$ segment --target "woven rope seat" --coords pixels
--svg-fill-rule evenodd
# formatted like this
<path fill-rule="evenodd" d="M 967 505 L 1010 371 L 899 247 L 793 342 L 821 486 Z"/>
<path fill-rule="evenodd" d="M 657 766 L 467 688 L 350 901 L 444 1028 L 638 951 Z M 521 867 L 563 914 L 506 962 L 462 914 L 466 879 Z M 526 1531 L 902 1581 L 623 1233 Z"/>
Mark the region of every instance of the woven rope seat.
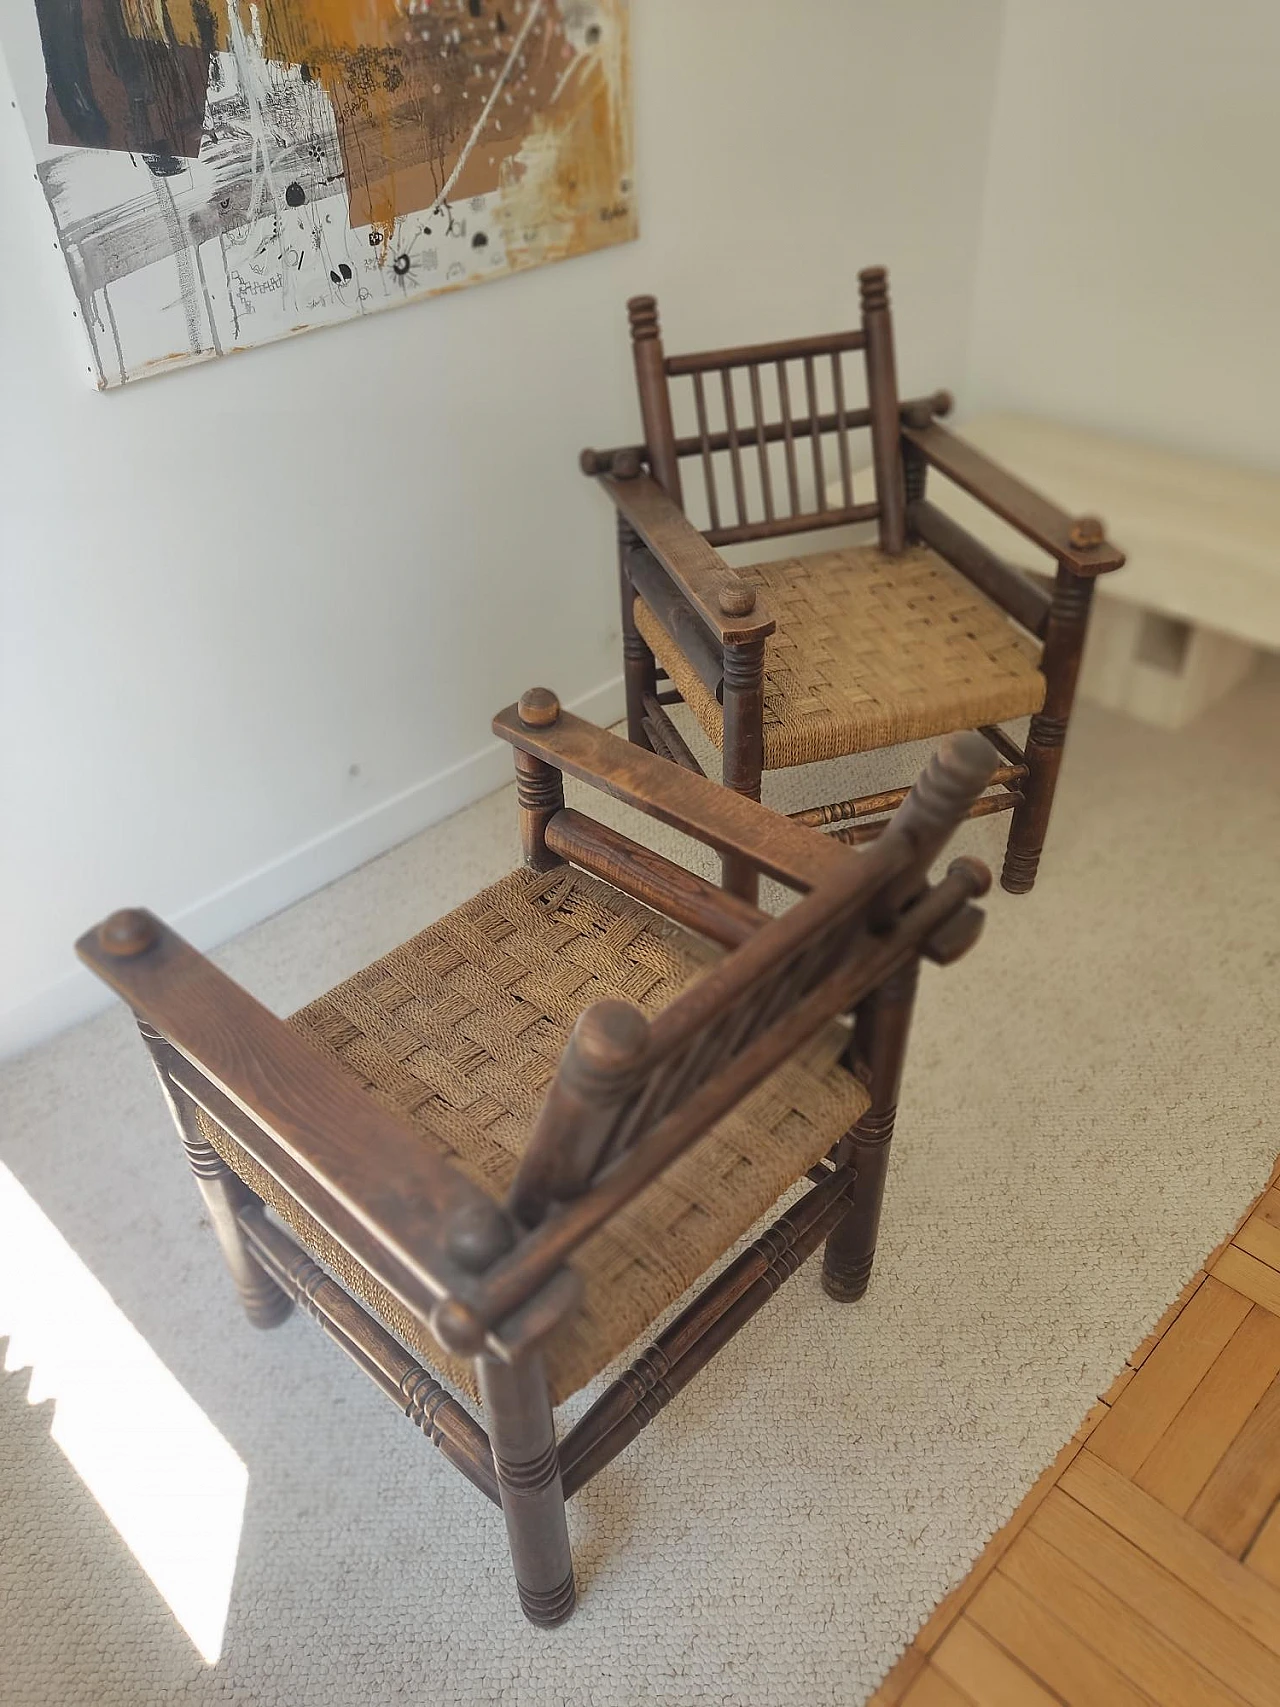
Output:
<path fill-rule="evenodd" d="M 1040 649 L 935 553 L 920 545 L 894 558 L 869 545 L 743 567 L 735 572 L 762 593 L 778 627 L 766 643 L 764 674 L 764 768 L 776 769 L 839 757 L 1031 714 L 1044 704 L 1045 682 L 1037 666 Z M 723 715 L 721 706 L 644 601 L 635 600 L 637 628 L 717 749 L 723 748 Z"/>
<path fill-rule="evenodd" d="M 496 1197 L 505 1194 L 576 1016 L 596 1000 L 617 996 L 652 1014 L 716 960 L 720 952 L 593 877 L 562 866 L 546 874 L 514 872 L 297 1013 L 288 1023 Z M 583 1306 L 545 1348 L 553 1403 L 562 1401 L 615 1359 L 841 1137 L 868 1105 L 866 1091 L 838 1061 L 848 1033 L 834 1025 L 779 1069 L 634 1202 L 582 1245 L 572 1261 L 585 1281 Z M 205 1136 L 328 1268 L 434 1370 L 474 1397 L 472 1365 L 451 1356 L 208 1116 L 200 1115 Z"/>

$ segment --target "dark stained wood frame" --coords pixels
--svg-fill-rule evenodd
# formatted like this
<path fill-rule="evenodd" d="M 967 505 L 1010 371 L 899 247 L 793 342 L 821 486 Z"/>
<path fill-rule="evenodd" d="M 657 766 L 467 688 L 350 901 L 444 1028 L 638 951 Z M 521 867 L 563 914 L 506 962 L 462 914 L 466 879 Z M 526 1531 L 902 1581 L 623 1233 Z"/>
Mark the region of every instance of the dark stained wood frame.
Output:
<path fill-rule="evenodd" d="M 899 402 L 887 274 L 882 267 L 860 272 L 861 328 L 855 331 L 669 357 L 664 354 L 655 298 L 635 297 L 627 304 L 645 443 L 582 454 L 581 467 L 602 485 L 617 509 L 629 739 L 688 769 L 701 767 L 656 697 L 656 662 L 632 620 L 637 592 L 724 708 L 723 783 L 758 800 L 763 762 L 763 670 L 772 620 L 755 593 L 721 557 L 716 547 L 875 519 L 881 550 L 896 556 L 910 540 L 926 543 L 1041 644 L 1046 703 L 1032 719 L 1024 753 L 1000 730 L 1015 776 L 999 777 L 999 791 L 974 803 L 972 816 L 1011 812 L 1002 886 L 1023 894 L 1036 882 L 1085 643 L 1093 580 L 1125 562 L 1095 517 L 1071 517 L 939 424 L 953 404 L 948 393 Z M 1056 562 L 1053 595 L 991 551 L 924 497 L 929 468 L 962 487 Z M 870 841 L 884 826 L 885 797 L 863 796 L 805 811 L 800 820 L 825 826 L 867 820 L 832 832 L 843 840 Z M 854 502 L 848 433 L 870 429 L 876 501 Z M 684 514 L 681 462 L 696 462 L 702 473 L 711 525 L 700 533 Z M 692 380 L 698 432 L 690 437 L 675 434 L 669 381 L 684 376 Z M 841 359 L 859 351 L 865 360 L 868 407 L 846 409 Z M 758 881 L 747 863 L 726 854 L 722 881 L 734 894 L 754 902 Z M 820 441 L 836 440 L 843 504 L 829 506 Z M 757 451 L 763 518 L 749 518 L 745 496 L 744 453 Z M 766 446 L 784 444 L 789 513 L 780 514 Z M 714 456 L 729 453 L 735 521 L 722 519 Z M 837 409 L 821 414 L 816 403 L 815 362 L 830 361 Z M 801 501 L 797 445 L 808 440 L 816 489 L 812 508 Z M 726 430 L 709 430 L 705 381 L 720 375 Z M 766 421 L 759 377 L 766 368 L 776 373 L 781 420 Z M 738 421 L 730 374 L 746 370 L 753 418 Z M 787 371 L 799 362 L 807 410 L 793 411 Z"/>
<path fill-rule="evenodd" d="M 835 1298 L 860 1296 L 870 1272 L 919 959 L 950 965 L 976 941 L 989 874 L 977 861 L 958 859 L 932 888 L 925 875 L 949 836 L 999 767 L 991 744 L 970 733 L 943 745 L 869 852 L 857 853 L 653 753 L 562 712 L 554 694 L 534 689 L 494 719 L 495 731 L 514 746 L 524 858 L 538 871 L 568 861 L 730 950 L 651 1021 L 624 1002 L 597 1002 L 578 1017 L 504 1205 L 493 1200 L 348 1076 L 147 911 L 117 912 L 77 942 L 79 956 L 133 1008 L 243 1307 L 254 1326 L 274 1326 L 295 1306 L 306 1312 L 504 1515 L 521 1607 L 534 1624 L 560 1623 L 576 1601 L 564 1502 L 617 1455 L 825 1239 L 824 1285 Z M 558 1443 L 541 1348 L 579 1302 L 582 1281 L 567 1259 L 817 1030 L 852 1012 L 848 1065 L 870 1085 L 869 1111 L 810 1174 L 814 1187 L 716 1278 Z M 207 1112 L 261 1170 L 455 1356 L 473 1359 L 488 1432 L 283 1228 L 204 1136 L 195 1111 Z M 742 869 L 778 878 L 802 897 L 776 919 L 563 803 L 564 774 L 584 780 L 709 845 Z"/>

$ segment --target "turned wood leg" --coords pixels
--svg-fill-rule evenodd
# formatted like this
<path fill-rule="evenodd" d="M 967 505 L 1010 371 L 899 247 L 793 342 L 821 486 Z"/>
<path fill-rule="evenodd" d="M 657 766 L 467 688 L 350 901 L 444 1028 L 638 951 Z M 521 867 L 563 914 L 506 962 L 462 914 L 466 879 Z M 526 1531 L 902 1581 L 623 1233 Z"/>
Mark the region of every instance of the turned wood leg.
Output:
<path fill-rule="evenodd" d="M 1013 811 L 1001 879 L 1002 888 L 1012 893 L 1026 893 L 1033 888 L 1047 832 L 1086 635 L 1094 582 L 1060 565 L 1057 575 L 1041 665 L 1046 681 L 1045 707 L 1032 717 L 1025 749 L 1028 774 L 1022 786 L 1023 802 Z"/>
<path fill-rule="evenodd" d="M 1001 877 L 1001 886 L 1011 894 L 1028 893 L 1034 886 L 1045 839 L 1060 768 L 1067 727 L 1066 718 L 1049 718 L 1037 713 L 1031 720 L 1025 753 L 1028 774 L 1023 784 L 1023 803 L 1013 810 Z"/>
<path fill-rule="evenodd" d="M 824 1252 L 822 1284 L 828 1295 L 840 1302 L 859 1300 L 867 1290 L 873 1265 L 905 1051 L 909 1031 L 919 964 L 914 958 L 881 986 L 858 1011 L 855 1049 L 863 1054 L 862 1040 L 865 1036 L 865 1059 L 870 1070 L 871 1104 L 838 1149 L 838 1162 L 852 1162 L 857 1176 L 850 1210 L 830 1234 Z"/>
<path fill-rule="evenodd" d="M 546 830 L 548 823 L 564 806 L 563 777 L 560 771 L 535 756 L 516 749 L 514 758 L 521 839 L 525 861 L 534 871 L 544 871 L 563 862 L 546 847 Z M 547 689 L 533 689 L 522 695 L 517 708 L 521 723 L 530 728 L 550 728 L 559 720 L 560 706 L 557 697 Z"/>
<path fill-rule="evenodd" d="M 752 799 L 760 800 L 763 763 L 763 680 L 764 640 L 724 646 L 723 731 L 722 780 L 724 785 Z M 722 887 L 755 905 L 758 899 L 759 875 L 756 868 L 738 855 L 722 854 Z"/>
<path fill-rule="evenodd" d="M 173 1053 L 170 1045 L 145 1023 L 139 1027 L 152 1058 L 153 1064 L 242 1306 L 251 1324 L 265 1330 L 281 1323 L 294 1307 L 289 1297 L 265 1271 L 253 1255 L 237 1218 L 242 1210 L 251 1205 L 261 1205 L 254 1193 L 226 1164 L 200 1132 L 192 1102 L 170 1078 L 167 1068 Z"/>
<path fill-rule="evenodd" d="M 629 741 L 646 748 L 652 747 L 643 725 L 645 695 L 657 695 L 656 663 L 654 655 L 636 626 L 634 619 L 634 589 L 627 570 L 627 553 L 638 541 L 638 537 L 626 522 L 619 518 L 618 545 L 625 697 Z"/>
<path fill-rule="evenodd" d="M 566 1620 L 574 1609 L 576 1596 L 557 1443 L 542 1356 L 531 1352 L 510 1365 L 488 1355 L 477 1356 L 476 1367 L 521 1607 L 531 1623 L 551 1627 Z"/>

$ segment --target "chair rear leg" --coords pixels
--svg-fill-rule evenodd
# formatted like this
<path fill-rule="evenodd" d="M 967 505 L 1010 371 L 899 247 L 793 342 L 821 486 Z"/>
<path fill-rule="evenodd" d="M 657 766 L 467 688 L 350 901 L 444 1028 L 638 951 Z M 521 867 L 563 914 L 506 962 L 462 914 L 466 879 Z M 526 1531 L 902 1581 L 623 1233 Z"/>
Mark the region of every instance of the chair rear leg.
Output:
<path fill-rule="evenodd" d="M 918 959 L 914 958 L 882 985 L 858 1012 L 854 1049 L 864 1056 L 870 1068 L 871 1103 L 839 1148 L 838 1161 L 854 1163 L 856 1174 L 852 1206 L 826 1240 L 821 1282 L 828 1295 L 839 1302 L 857 1301 L 866 1293 L 873 1265 L 901 1077 L 918 975 Z"/>
<path fill-rule="evenodd" d="M 575 1609 L 576 1594 L 556 1436 L 542 1357 L 532 1352 L 511 1365 L 485 1354 L 476 1358 L 477 1377 L 491 1444 L 520 1603 L 527 1619 L 537 1625 L 550 1627 L 565 1621 Z"/>
<path fill-rule="evenodd" d="M 1013 811 L 1000 884 L 1006 891 L 1017 894 L 1029 892 L 1035 883 L 1057 784 L 1086 635 L 1094 582 L 1060 565 L 1057 575 L 1041 665 L 1047 683 L 1044 707 L 1031 718 L 1025 752 L 1028 775 L 1023 785 L 1023 802 Z"/>
<path fill-rule="evenodd" d="M 166 1067 L 173 1050 L 159 1034 L 143 1023 L 139 1028 L 153 1060 L 153 1064 L 244 1311 L 252 1325 L 263 1330 L 279 1325 L 292 1311 L 292 1301 L 259 1264 L 250 1249 L 239 1224 L 238 1215 L 246 1207 L 259 1202 L 252 1190 L 231 1170 L 204 1137 L 196 1121 L 194 1107 L 189 1098 L 170 1078 Z"/>

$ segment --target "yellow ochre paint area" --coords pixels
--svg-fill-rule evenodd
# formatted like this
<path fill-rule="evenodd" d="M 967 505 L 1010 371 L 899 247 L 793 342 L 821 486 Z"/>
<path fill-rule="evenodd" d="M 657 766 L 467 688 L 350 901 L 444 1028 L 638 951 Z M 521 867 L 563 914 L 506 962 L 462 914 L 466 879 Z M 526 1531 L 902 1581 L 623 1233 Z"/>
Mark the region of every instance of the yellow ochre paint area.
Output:
<path fill-rule="evenodd" d="M 382 67 L 361 65 L 354 80 L 352 57 L 362 50 L 386 50 L 404 39 L 407 21 L 394 0 L 265 0 L 257 13 L 263 52 L 268 59 L 306 66 L 338 112 L 340 127 L 373 128 L 384 154 L 390 153 L 395 105 L 389 64 Z M 370 223 L 382 230 L 379 260 L 384 265 L 391 251 L 390 233 L 398 214 L 394 173 L 382 179 L 369 200 Z M 344 147 L 350 179 L 352 148 Z M 250 8 L 241 1 L 242 13 Z"/>
<path fill-rule="evenodd" d="M 245 32 L 253 35 L 255 11 L 266 57 L 302 64 L 309 49 L 316 52 L 388 45 L 406 27 L 405 9 L 395 0 L 234 0 Z M 138 39 L 171 40 L 181 45 L 199 46 L 204 36 L 205 19 L 212 16 L 216 48 L 225 51 L 231 46 L 227 0 L 147 0 L 123 0 L 123 15 L 130 34 Z"/>
<path fill-rule="evenodd" d="M 585 59 L 553 114 L 539 115 L 519 153 L 504 163 L 498 220 L 504 231 L 508 257 L 514 267 L 528 266 L 584 252 L 618 240 L 618 220 L 627 236 L 635 233 L 632 197 L 620 195 L 616 163 L 627 158 L 629 115 L 600 56 Z M 626 50 L 624 35 L 615 47 L 620 59 Z"/>
<path fill-rule="evenodd" d="M 232 43 L 228 7 L 235 4 L 245 36 L 257 40 L 265 59 L 287 65 L 304 65 L 328 95 L 341 122 L 371 127 L 378 133 L 384 155 L 391 153 L 395 78 L 389 67 L 357 62 L 358 80 L 353 88 L 351 56 L 363 50 L 389 50 L 406 41 L 414 19 L 401 0 L 204 0 L 124 0 L 125 24 L 136 38 L 196 46 L 207 40 L 210 18 L 214 26 L 214 48 L 226 52 Z M 369 186 L 367 206 L 371 223 L 383 227 L 382 260 L 389 252 L 389 228 L 403 209 L 396 208 L 394 173 Z M 437 19 L 451 7 L 436 5 L 419 16 L 424 23 L 434 12 Z"/>
<path fill-rule="evenodd" d="M 122 0 L 126 26 L 135 37 L 187 46 L 210 42 L 220 52 L 232 45 L 228 9 L 235 6 L 244 33 L 272 63 L 304 66 L 332 103 L 340 130 L 352 223 L 367 223 L 382 231 L 381 259 L 387 259 L 397 218 L 432 204 L 432 179 L 444 182 L 448 167 L 431 114 L 452 108 L 459 128 L 448 137 L 454 158 L 466 142 L 490 86 L 536 0 L 495 0 L 476 17 L 463 0 L 435 0 L 411 11 L 407 0 Z M 508 100 L 498 101 L 474 154 L 494 157 L 492 188 L 502 188 L 500 217 L 512 264 L 522 266 L 614 242 L 622 232 L 610 226 L 610 209 L 619 199 L 617 163 L 629 157 L 625 103 L 626 6 L 605 7 L 614 22 L 602 51 L 577 53 L 565 38 L 563 13 L 555 0 L 542 0 L 544 12 L 533 29 L 524 59 L 536 105 L 513 134 Z M 459 32 L 446 59 L 436 60 L 433 46 L 447 28 Z M 549 67 L 554 63 L 570 68 L 553 96 Z M 504 16 L 505 34 L 495 33 L 498 13 Z M 421 129 L 421 158 L 411 156 Z M 435 174 L 422 170 L 426 160 L 435 160 Z M 616 217 L 631 224 L 629 209 Z"/>

